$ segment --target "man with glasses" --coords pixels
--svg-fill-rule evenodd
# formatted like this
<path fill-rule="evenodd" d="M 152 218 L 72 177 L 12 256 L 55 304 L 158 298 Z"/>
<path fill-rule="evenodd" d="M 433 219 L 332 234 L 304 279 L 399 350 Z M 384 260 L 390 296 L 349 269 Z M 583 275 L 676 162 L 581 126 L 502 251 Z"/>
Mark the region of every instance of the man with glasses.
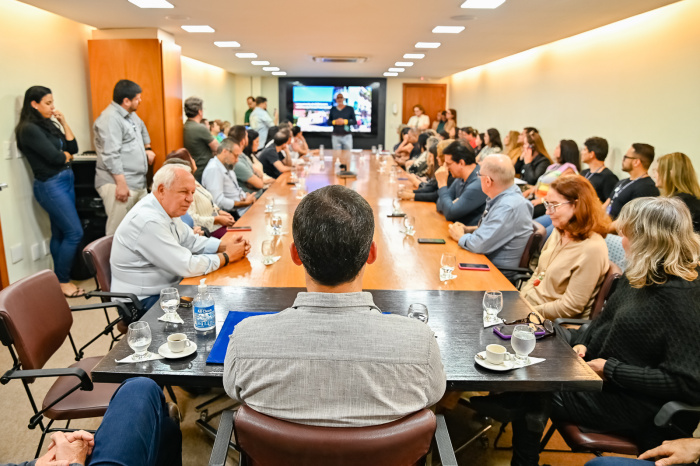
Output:
<path fill-rule="evenodd" d="M 460 141 L 455 141 L 446 147 L 443 152 L 445 160 L 444 166 L 440 168 L 434 173 L 438 186 L 437 210 L 443 214 L 448 221 L 459 222 L 468 226 L 476 226 L 483 213 L 486 201 L 486 195 L 482 190 L 478 175 L 479 167 L 476 163 L 476 157 L 473 151 Z M 447 187 L 448 175 L 452 174 L 455 179 L 451 186 Z"/>
<path fill-rule="evenodd" d="M 247 193 L 240 187 L 233 168 L 242 152 L 239 142 L 228 138 L 222 141 L 217 150 L 216 156 L 209 161 L 202 175 L 202 184 L 211 194 L 216 204 L 225 210 L 231 212 L 237 219 L 246 212 L 251 205 L 256 201 L 255 193 Z"/>
<path fill-rule="evenodd" d="M 603 206 L 609 216 L 614 220 L 617 218 L 623 206 L 632 200 L 641 197 L 656 197 L 660 194 L 654 180 L 649 176 L 648 171 L 654 159 L 655 154 L 654 147 L 648 144 L 640 143 L 633 143 L 623 158 L 622 165 L 622 170 L 630 174 L 629 178 L 618 182 L 607 200 Z"/>
<path fill-rule="evenodd" d="M 487 196 L 486 207 L 480 220 L 478 226 L 467 226 L 457 221 L 449 227 L 450 236 L 464 249 L 479 254 L 484 254 L 497 267 L 518 267 L 524 250 L 533 231 L 533 223 L 532 218 L 533 206 L 521 193 L 520 189 L 514 184 L 515 172 L 510 158 L 505 155 L 497 154 L 486 158 L 482 163 L 478 175 L 483 193 Z"/>
<path fill-rule="evenodd" d="M 335 96 L 336 106 L 331 108 L 329 116 L 328 124 L 333 126 L 332 135 L 332 146 L 333 150 L 353 150 L 353 141 L 351 131 L 351 127 L 357 125 L 356 117 L 353 108 L 345 105 L 345 99 L 342 93 Z"/>

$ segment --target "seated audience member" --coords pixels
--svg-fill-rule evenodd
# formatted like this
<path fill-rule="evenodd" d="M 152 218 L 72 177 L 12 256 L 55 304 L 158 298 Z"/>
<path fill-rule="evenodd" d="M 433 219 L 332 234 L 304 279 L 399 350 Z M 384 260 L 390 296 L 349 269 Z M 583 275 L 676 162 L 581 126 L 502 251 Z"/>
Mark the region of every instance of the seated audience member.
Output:
<path fill-rule="evenodd" d="M 650 145 L 642 143 L 635 143 L 629 148 L 622 161 L 622 170 L 631 174 L 628 179 L 620 180 L 615 186 L 609 197 L 603 206 L 607 214 L 614 220 L 616 219 L 624 205 L 628 202 L 639 197 L 656 197 L 660 194 L 655 182 L 649 175 L 648 171 L 654 159 L 655 154 L 654 147 Z"/>
<path fill-rule="evenodd" d="M 446 386 L 445 375 L 435 335 L 426 324 L 397 315 L 385 315 L 374 305 L 371 293 L 361 291 L 365 265 L 376 261 L 377 249 L 374 241 L 374 214 L 369 204 L 357 193 L 343 186 L 333 185 L 310 192 L 299 204 L 293 216 L 291 255 L 293 263 L 304 267 L 307 292 L 299 293 L 292 307 L 275 314 L 247 318 L 237 325 L 231 336 L 224 366 L 224 387 L 229 396 L 266 415 L 301 424 L 337 427 L 377 425 L 387 423 L 434 404 L 442 397 Z"/>
<path fill-rule="evenodd" d="M 501 153 L 503 149 L 503 145 L 500 138 L 500 134 L 497 129 L 493 128 L 489 128 L 484 134 L 483 139 L 483 148 L 479 152 L 477 158 L 477 163 L 481 163 L 484 159 L 486 157 L 493 154 Z"/>
<path fill-rule="evenodd" d="M 413 128 L 408 128 L 407 133 L 403 136 L 403 140 L 395 151 L 394 158 L 397 164 L 403 167 L 408 160 L 415 159 L 422 153 L 419 144 L 419 132 Z"/>
<path fill-rule="evenodd" d="M 246 256 L 250 249 L 250 244 L 240 236 L 229 240 L 199 237 L 179 218 L 188 211 L 196 189 L 195 179 L 187 168 L 173 164 L 164 166 L 154 175 L 152 192 L 134 206 L 119 226 L 114 236 L 110 259 L 112 278 L 112 291 L 136 294 L 147 309 L 158 300 L 160 291 L 164 288 L 175 286 L 184 277 L 193 277 L 209 273 L 231 262 L 239 260 Z"/>
<path fill-rule="evenodd" d="M 209 123 L 210 132 L 214 138 L 216 138 L 219 143 L 225 138 L 225 137 L 221 130 L 222 121 L 217 119 L 210 122 Z"/>
<path fill-rule="evenodd" d="M 435 176 L 438 186 L 437 210 L 443 214 L 448 221 L 460 222 L 468 226 L 473 226 L 477 224 L 484 210 L 486 197 L 482 190 L 478 175 L 479 169 L 475 159 L 475 155 L 467 145 L 459 141 L 455 141 L 444 149 L 445 165 L 436 171 Z M 451 186 L 447 188 L 448 172 L 456 179 Z"/>
<path fill-rule="evenodd" d="M 447 109 L 445 112 L 445 120 L 444 131 L 449 136 L 443 139 L 455 139 L 457 136 L 457 124 L 456 120 L 457 116 L 457 111 L 454 109 Z M 440 131 L 437 132 L 440 133 Z"/>
<path fill-rule="evenodd" d="M 233 168 L 237 163 L 242 150 L 238 141 L 228 138 L 223 140 L 217 151 L 216 156 L 208 162 L 202 176 L 202 185 L 211 193 L 216 204 L 231 213 L 237 218 L 245 213 L 256 200 L 255 194 L 246 192 L 241 188 Z"/>
<path fill-rule="evenodd" d="M 438 133 L 442 132 L 444 130 L 444 126 L 446 121 L 446 111 L 438 111 L 436 115 L 436 119 L 432 122 L 431 129 Z"/>
<path fill-rule="evenodd" d="M 472 127 L 468 126 L 460 129 L 459 130 L 458 138 L 466 142 L 473 151 L 477 144 L 476 138 L 478 135 L 478 131 Z"/>
<path fill-rule="evenodd" d="M 479 254 L 485 254 L 496 267 L 518 267 L 526 245 L 533 232 L 532 213 L 532 205 L 522 196 L 519 188 L 514 184 L 515 172 L 511 161 L 506 155 L 496 154 L 486 158 L 480 166 L 479 176 L 482 190 L 488 198 L 484 212 L 478 226 L 466 226 L 458 222 L 452 224 L 449 228 L 450 236 L 464 249 Z"/>
<path fill-rule="evenodd" d="M 509 131 L 504 138 L 503 142 L 505 146 L 502 152 L 503 153 L 508 155 L 514 165 L 519 159 L 522 154 L 522 149 L 523 143 L 519 141 L 519 133 L 516 131 Z"/>
<path fill-rule="evenodd" d="M 183 144 L 197 164 L 198 169 L 194 174 L 196 180 L 201 181 L 202 177 L 202 173 L 209 160 L 211 160 L 219 145 L 219 141 L 208 131 L 200 124 L 203 117 L 203 100 L 197 97 L 188 97 L 184 103 L 184 109 L 187 119 L 183 127 Z"/>
<path fill-rule="evenodd" d="M 576 318 L 585 318 L 589 316 L 595 298 L 609 267 L 607 247 L 602 235 L 607 233 L 610 220 L 603 214 L 598 197 L 589 182 L 580 176 L 569 175 L 561 177 L 553 182 L 544 200 L 546 211 L 551 218 L 555 230 L 546 242 L 533 275 L 521 290 L 521 295 L 539 312 L 547 318 L 553 320 L 559 317 Z"/>
<path fill-rule="evenodd" d="M 292 141 L 291 145 L 292 151 L 296 152 L 301 156 L 306 156 L 309 152 L 309 147 L 306 141 L 302 131 L 299 126 L 294 126 L 290 129 L 292 130 Z"/>
<path fill-rule="evenodd" d="M 627 257 L 628 267 L 600 316 L 585 327 L 575 330 L 569 329 L 567 339 L 574 349 L 603 380 L 603 391 L 587 392 L 560 392 L 553 395 L 537 394 L 507 394 L 471 400 L 473 406 L 486 415 L 489 403 L 523 408 L 513 413 L 513 465 L 538 465 L 539 443 L 548 418 L 572 422 L 590 431 L 621 433 L 633 438 L 643 450 L 659 445 L 670 432 L 655 429 L 654 418 L 661 407 L 670 400 L 696 405 L 700 404 L 700 339 L 680 337 L 700 334 L 700 282 L 697 269 L 700 255 L 700 237 L 693 232 L 691 218 L 682 201 L 672 198 L 636 198 L 623 208 L 617 222 Z"/>
<path fill-rule="evenodd" d="M 230 122 L 226 120 L 221 123 L 221 132 L 220 134 L 222 138 L 222 140 L 226 138 L 231 127 L 231 123 Z"/>
<path fill-rule="evenodd" d="M 429 116 L 425 114 L 425 110 L 423 106 L 418 104 L 413 107 L 414 115 L 409 118 L 407 125 L 409 127 L 415 129 L 419 132 L 430 128 L 430 121 Z"/>
<path fill-rule="evenodd" d="M 401 125 L 397 131 L 399 137 L 399 141 L 393 148 L 393 152 L 395 153 L 402 144 L 406 135 L 407 135 L 410 129 L 409 127 L 405 125 Z"/>
<path fill-rule="evenodd" d="M 263 167 L 264 173 L 275 179 L 279 177 L 282 173 L 290 171 L 292 168 L 284 164 L 282 160 L 285 156 L 284 151 L 288 144 L 290 139 L 289 134 L 279 131 L 274 135 L 273 144 L 262 150 L 258 155 L 258 157 Z"/>
<path fill-rule="evenodd" d="M 263 166 L 256 155 L 258 152 L 260 140 L 259 135 L 255 130 L 248 129 L 247 134 L 248 145 L 243 149 L 243 155 L 247 156 L 251 163 L 255 174 L 262 179 L 264 184 L 266 187 L 273 183 L 276 180 L 264 173 Z"/>
<path fill-rule="evenodd" d="M 588 169 L 581 170 L 581 175 L 590 181 L 596 191 L 601 202 L 605 202 L 612 192 L 619 179 L 610 169 L 605 166 L 605 160 L 608 154 L 608 142 L 604 138 L 596 137 L 591 137 L 584 142 L 584 146 L 581 149 L 581 162 L 588 164 Z"/>
<path fill-rule="evenodd" d="M 418 145 L 422 153 L 417 158 L 406 161 L 405 170 L 409 173 L 421 177 L 425 176 L 428 166 L 428 159 L 429 153 L 428 148 L 437 143 L 438 141 L 436 137 L 431 136 L 429 132 L 425 132 L 420 135 L 418 139 Z"/>
<path fill-rule="evenodd" d="M 182 435 L 180 429 L 180 413 L 175 404 L 166 402 L 161 388 L 152 380 L 143 377 L 129 378 L 115 391 L 98 430 L 94 434 L 81 430 L 70 432 L 56 432 L 51 435 L 51 442 L 46 454 L 35 460 L 15 465 L 10 463 L 3 466 L 85 466 L 96 465 L 163 466 L 178 466 L 182 464 Z"/>
<path fill-rule="evenodd" d="M 228 212 L 220 208 L 215 204 L 212 194 L 203 187 L 200 183 L 195 181 L 196 185 L 196 189 L 193 197 L 193 201 L 187 213 L 194 223 L 190 227 L 202 227 L 213 236 L 220 239 L 226 232 L 228 227 L 234 225 L 235 221 L 232 215 Z M 193 174 L 196 169 L 196 164 L 187 150 L 183 148 L 172 152 L 166 156 L 165 164 L 174 163 L 181 163 L 190 168 Z"/>
<path fill-rule="evenodd" d="M 428 167 L 424 181 L 420 178 L 410 173 L 407 175 L 415 190 L 403 190 L 399 197 L 405 200 L 412 200 L 422 202 L 437 202 L 438 196 L 438 186 L 435 177 L 436 170 L 444 165 L 444 148 L 450 145 L 455 140 L 450 139 L 441 141 L 437 144 L 429 148 Z M 448 188 L 453 183 L 454 179 L 450 174 L 447 183 Z"/>
<path fill-rule="evenodd" d="M 476 145 L 474 148 L 474 152 L 477 154 L 481 153 L 480 152 L 484 147 L 484 133 L 479 133 L 476 137 Z"/>
<path fill-rule="evenodd" d="M 534 210 L 534 216 L 535 218 L 545 215 L 544 208 L 542 202 L 546 195 L 552 182 L 563 175 L 578 174 L 580 169 L 580 156 L 577 144 L 572 140 L 561 140 L 556 147 L 553 155 L 554 159 L 554 163 L 548 166 L 544 174 L 538 178 L 536 185 L 523 191 L 523 196 L 531 200 Z"/>
<path fill-rule="evenodd" d="M 538 133 L 530 132 L 525 135 L 525 142 L 522 155 L 515 165 L 516 173 L 520 174 L 522 179 L 529 185 L 535 185 L 540 177 L 544 174 L 551 162 L 550 158 Z"/>
<path fill-rule="evenodd" d="M 676 197 L 682 200 L 688 208 L 691 214 L 694 229 L 696 233 L 700 233 L 700 188 L 695 170 L 689 157 L 682 153 L 676 152 L 665 155 L 658 160 L 658 172 L 656 185 L 664 197 Z"/>
<path fill-rule="evenodd" d="M 242 151 L 238 158 L 238 160 L 233 169 L 240 186 L 246 193 L 253 193 L 258 199 L 262 194 L 266 185 L 263 180 L 255 171 L 253 164 L 250 158 Z M 241 148 L 245 148 L 248 144 L 248 133 L 243 125 L 234 125 L 229 132 L 229 137 L 235 141 L 238 141 Z"/>
<path fill-rule="evenodd" d="M 664 466 L 676 465 L 689 466 L 693 464 L 697 464 L 700 459 L 700 438 L 684 438 L 664 441 L 662 445 L 647 451 L 641 454 L 638 459 L 615 457 L 599 457 L 587 462 L 585 466 Z"/>

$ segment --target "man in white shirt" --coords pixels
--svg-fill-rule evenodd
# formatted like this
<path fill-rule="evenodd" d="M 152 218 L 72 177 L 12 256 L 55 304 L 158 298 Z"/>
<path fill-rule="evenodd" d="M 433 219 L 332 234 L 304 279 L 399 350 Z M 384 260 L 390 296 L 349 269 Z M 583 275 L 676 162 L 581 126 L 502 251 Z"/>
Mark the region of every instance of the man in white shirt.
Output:
<path fill-rule="evenodd" d="M 267 141 L 268 133 L 269 128 L 277 124 L 278 115 L 276 109 L 274 119 L 271 118 L 267 111 L 267 98 L 260 96 L 255 99 L 256 105 L 255 109 L 250 113 L 250 127 L 259 133 L 260 140 L 260 144 L 264 146 Z"/>
<path fill-rule="evenodd" d="M 165 165 L 154 175 L 152 192 L 131 209 L 117 229 L 113 241 L 110 260 L 112 276 L 111 291 L 136 294 L 148 309 L 157 301 L 161 289 L 175 285 L 184 277 L 191 277 L 206 274 L 245 257 L 250 250 L 250 244 L 240 236 L 220 239 L 196 236 L 180 218 L 187 212 L 192 201 L 196 187 L 193 175 L 185 167 L 176 165 Z"/>
<path fill-rule="evenodd" d="M 242 216 L 255 201 L 256 197 L 254 193 L 248 193 L 241 188 L 235 173 L 234 168 L 242 151 L 239 142 L 227 137 L 222 141 L 217 150 L 216 156 L 209 161 L 202 175 L 202 184 L 211 194 L 216 204 L 225 210 L 232 213 L 236 212 L 238 216 Z"/>

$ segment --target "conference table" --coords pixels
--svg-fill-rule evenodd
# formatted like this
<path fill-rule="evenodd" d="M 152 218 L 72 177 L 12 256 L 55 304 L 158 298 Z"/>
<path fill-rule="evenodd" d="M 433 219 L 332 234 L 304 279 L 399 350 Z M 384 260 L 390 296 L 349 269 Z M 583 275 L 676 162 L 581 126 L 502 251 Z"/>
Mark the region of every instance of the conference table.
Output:
<path fill-rule="evenodd" d="M 366 268 L 362 288 L 372 293 L 375 302 L 382 311 L 406 316 L 409 304 L 422 303 L 429 308 L 429 325 L 436 335 L 447 377 L 447 390 L 550 391 L 600 391 L 603 382 L 560 336 L 539 340 L 531 356 L 545 358 L 542 363 L 502 372 L 488 370 L 475 363 L 475 355 L 491 343 L 509 344 L 495 335 L 491 328 L 484 328 L 481 303 L 484 290 L 500 290 L 504 297 L 504 306 L 500 316 L 509 321 L 527 316 L 532 309 L 514 287 L 486 257 L 463 250 L 448 235 L 448 222 L 437 212 L 433 203 L 402 201 L 403 212 L 416 218 L 415 236 L 402 234 L 403 219 L 390 217 L 399 182 L 406 184 L 402 170 L 396 178 L 391 176 L 391 156 L 382 174 L 380 157 L 364 152 L 337 151 L 325 161 L 325 171 L 320 171 L 318 160 L 312 160 L 306 182 L 308 192 L 330 184 L 342 184 L 362 195 L 374 209 L 375 221 L 374 239 L 378 248 L 378 259 Z M 231 264 L 205 276 L 184 279 L 179 286 L 181 296 L 194 296 L 200 279 L 205 278 L 216 303 L 216 329 L 205 333 L 194 331 L 192 309 L 179 308 L 184 324 L 163 323 L 157 319 L 164 313 L 157 302 L 142 319 L 148 322 L 152 331 L 151 351 L 156 351 L 170 333 L 183 332 L 197 344 L 197 353 L 180 359 L 164 359 L 126 364 L 114 362 L 132 353 L 125 339 L 121 340 L 92 371 L 93 381 L 118 383 L 130 377 L 146 376 L 163 385 L 222 387 L 223 383 L 223 365 L 205 363 L 228 312 L 276 312 L 291 306 L 298 292 L 305 290 L 304 269 L 292 263 L 288 250 L 292 241 L 291 224 L 294 211 L 299 202 L 296 187 L 288 183 L 290 174 L 285 172 L 235 224 L 252 227 L 250 232 L 226 233 L 243 236 L 251 242 L 252 250 L 245 259 Z M 439 273 L 441 255 L 447 252 L 455 255 L 458 262 L 488 264 L 490 271 L 455 270 L 456 279 L 440 282 Z M 262 262 L 261 243 L 272 235 L 269 225 L 271 214 L 282 217 L 282 235 L 277 236 L 279 261 L 266 267 Z M 336 158 L 358 175 L 354 178 L 340 178 L 333 173 Z M 416 238 L 443 238 L 446 244 L 419 244 Z M 266 199 L 275 198 L 275 212 L 265 212 Z"/>

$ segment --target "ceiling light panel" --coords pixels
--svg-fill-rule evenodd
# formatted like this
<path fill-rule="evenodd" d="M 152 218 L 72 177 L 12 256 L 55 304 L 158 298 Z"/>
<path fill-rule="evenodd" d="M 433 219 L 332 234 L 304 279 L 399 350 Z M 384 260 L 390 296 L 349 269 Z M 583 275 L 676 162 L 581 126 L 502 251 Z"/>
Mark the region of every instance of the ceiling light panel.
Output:
<path fill-rule="evenodd" d="M 498 7 L 503 4 L 506 0 L 466 0 L 461 6 L 461 8 L 482 9 L 493 9 Z"/>
<path fill-rule="evenodd" d="M 233 48 L 240 47 L 240 43 L 236 41 L 215 41 L 214 43 L 217 47 L 226 48 Z"/>
<path fill-rule="evenodd" d="M 456 34 L 461 32 L 466 28 L 463 26 L 437 26 L 431 31 L 434 33 L 452 34 Z"/>
<path fill-rule="evenodd" d="M 405 59 L 423 59 L 425 56 L 425 54 L 419 53 L 406 53 L 408 54 L 404 54 L 403 57 Z"/>
<path fill-rule="evenodd" d="M 382 74 L 386 77 L 394 77 L 398 76 L 398 73 L 394 72 L 385 72 Z"/>
<path fill-rule="evenodd" d="M 255 53 L 236 53 L 236 56 L 239 58 L 257 58 L 257 54 Z"/>
<path fill-rule="evenodd" d="M 270 65 L 270 61 L 254 60 L 250 62 L 252 63 L 251 64 L 258 66 L 265 66 Z"/>
<path fill-rule="evenodd" d="M 184 25 L 180 27 L 186 31 L 190 33 L 214 33 L 215 31 L 213 28 L 207 25 Z"/>
<path fill-rule="evenodd" d="M 432 49 L 437 48 L 442 44 L 438 42 L 419 42 L 415 44 L 416 49 L 417 48 L 421 48 Z"/>
<path fill-rule="evenodd" d="M 397 67 L 409 67 L 413 66 L 414 63 L 412 62 L 396 62 L 395 65 Z"/>
<path fill-rule="evenodd" d="M 388 71 L 391 72 L 404 72 L 405 70 L 405 68 L 389 68 Z"/>
<path fill-rule="evenodd" d="M 278 71 L 281 70 L 277 67 L 263 67 L 262 69 L 265 71 Z"/>
<path fill-rule="evenodd" d="M 131 3 L 141 8 L 174 8 L 174 5 L 165 0 L 127 0 Z"/>
<path fill-rule="evenodd" d="M 277 76 L 283 76 L 287 75 L 287 73 L 283 71 L 276 71 L 271 73 L 271 74 Z"/>

